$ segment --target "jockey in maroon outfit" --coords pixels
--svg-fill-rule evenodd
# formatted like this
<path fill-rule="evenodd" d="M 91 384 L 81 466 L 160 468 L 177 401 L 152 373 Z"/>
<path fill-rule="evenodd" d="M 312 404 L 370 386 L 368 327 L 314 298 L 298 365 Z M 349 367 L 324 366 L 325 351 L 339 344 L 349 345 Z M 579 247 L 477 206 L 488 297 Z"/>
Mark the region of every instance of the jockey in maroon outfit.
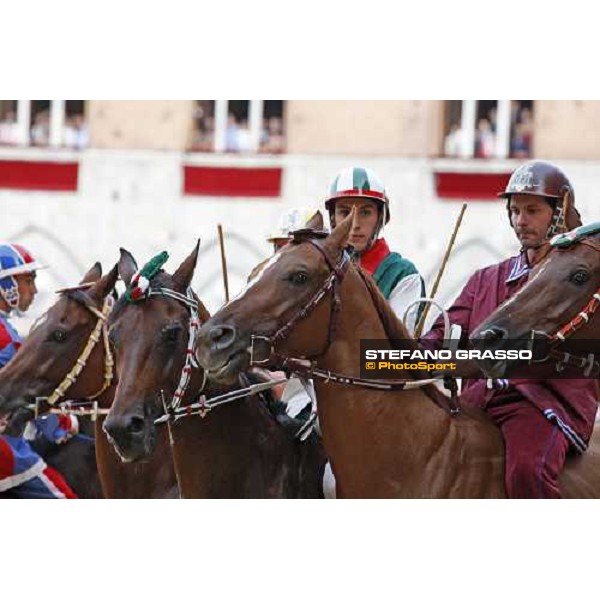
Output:
<path fill-rule="evenodd" d="M 588 380 L 499 380 L 490 388 L 484 379 L 464 380 L 461 398 L 463 403 L 481 408 L 500 428 L 504 437 L 506 465 L 505 480 L 507 495 L 513 498 L 560 498 L 560 493 L 557 481 L 568 451 L 584 452 L 592 432 L 597 406 L 597 382 Z M 506 198 L 510 223 L 523 247 L 518 255 L 474 273 L 448 312 L 450 322 L 462 328 L 461 345 L 465 344 L 470 334 L 503 302 L 517 293 L 525 284 L 539 248 L 547 239 L 578 224 L 578 215 L 575 209 L 573 188 L 564 173 L 553 164 L 542 161 L 529 161 L 516 169 L 501 197 Z M 444 334 L 443 318 L 439 318 L 420 342 L 428 349 L 441 348 Z"/>

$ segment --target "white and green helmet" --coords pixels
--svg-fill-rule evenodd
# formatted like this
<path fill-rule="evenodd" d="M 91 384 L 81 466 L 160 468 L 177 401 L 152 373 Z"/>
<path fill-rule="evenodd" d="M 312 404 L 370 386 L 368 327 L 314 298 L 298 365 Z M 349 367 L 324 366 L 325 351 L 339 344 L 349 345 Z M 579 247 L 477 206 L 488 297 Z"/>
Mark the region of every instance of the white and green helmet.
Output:
<path fill-rule="evenodd" d="M 390 221 L 389 208 L 389 201 L 382 181 L 374 171 L 368 168 L 358 167 L 345 168 L 338 172 L 330 185 L 328 197 L 325 203 L 325 206 L 329 213 L 332 224 L 334 224 L 333 214 L 336 200 L 342 198 L 366 198 L 377 202 L 381 207 L 384 218 L 385 225 Z"/>

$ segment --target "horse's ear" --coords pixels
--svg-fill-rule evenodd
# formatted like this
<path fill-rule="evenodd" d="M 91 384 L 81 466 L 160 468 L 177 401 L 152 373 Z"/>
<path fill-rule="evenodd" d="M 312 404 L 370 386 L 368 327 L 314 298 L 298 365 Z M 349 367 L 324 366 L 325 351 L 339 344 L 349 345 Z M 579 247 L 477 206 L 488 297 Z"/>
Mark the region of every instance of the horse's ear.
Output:
<path fill-rule="evenodd" d="M 115 264 L 111 270 L 104 276 L 99 279 L 87 292 L 90 297 L 97 301 L 102 301 L 114 288 L 117 282 L 119 275 L 119 269 L 118 264 Z"/>
<path fill-rule="evenodd" d="M 563 201 L 563 208 L 565 215 L 565 225 L 567 230 L 570 231 L 582 225 L 582 223 L 580 215 L 573 203 L 573 196 L 571 192 L 567 191 L 564 196 Z"/>
<path fill-rule="evenodd" d="M 96 262 L 89 270 L 84 276 L 80 282 L 80 285 L 97 281 L 102 275 L 102 268 L 100 262 Z"/>
<path fill-rule="evenodd" d="M 310 218 L 305 225 L 305 228 L 310 229 L 317 231 L 322 231 L 324 228 L 324 221 L 322 213 L 318 209 Z"/>
<path fill-rule="evenodd" d="M 194 274 L 200 245 L 200 240 L 198 240 L 196 246 L 192 252 L 181 264 L 172 276 L 174 284 L 175 290 L 181 293 L 186 293 L 187 289 L 190 285 Z"/>
<path fill-rule="evenodd" d="M 353 207 L 349 215 L 337 225 L 329 236 L 325 239 L 325 246 L 333 253 L 337 252 L 345 246 L 349 235 L 353 225 L 353 222 L 356 211 L 356 207 Z"/>
<path fill-rule="evenodd" d="M 120 250 L 120 258 L 118 262 L 118 273 L 121 278 L 127 287 L 129 287 L 132 278 L 138 269 L 137 264 L 132 254 L 126 250 L 122 248 Z"/>

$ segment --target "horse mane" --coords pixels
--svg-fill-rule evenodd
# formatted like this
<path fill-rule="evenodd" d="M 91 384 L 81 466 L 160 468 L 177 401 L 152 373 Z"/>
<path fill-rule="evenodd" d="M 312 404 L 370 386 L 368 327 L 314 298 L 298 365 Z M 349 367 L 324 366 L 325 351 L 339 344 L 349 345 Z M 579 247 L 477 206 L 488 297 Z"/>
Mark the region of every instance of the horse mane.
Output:
<path fill-rule="evenodd" d="M 414 351 L 421 350 L 417 340 L 413 338 L 401 320 L 397 317 L 390 304 L 385 298 L 370 275 L 359 265 L 353 265 L 365 285 L 367 289 L 382 323 L 387 337 L 390 342 L 393 349 Z M 433 385 L 426 385 L 422 389 L 435 403 L 445 410 L 448 410 L 449 406 L 446 397 Z M 429 376 L 420 370 L 411 371 L 411 375 L 416 379 L 425 379 Z"/>
<path fill-rule="evenodd" d="M 390 304 L 385 298 L 370 274 L 359 265 L 355 265 L 356 269 L 368 290 L 372 300 L 383 324 L 386 335 L 392 343 L 393 349 L 418 349 L 418 344 L 410 335 L 407 329 L 395 313 Z"/>

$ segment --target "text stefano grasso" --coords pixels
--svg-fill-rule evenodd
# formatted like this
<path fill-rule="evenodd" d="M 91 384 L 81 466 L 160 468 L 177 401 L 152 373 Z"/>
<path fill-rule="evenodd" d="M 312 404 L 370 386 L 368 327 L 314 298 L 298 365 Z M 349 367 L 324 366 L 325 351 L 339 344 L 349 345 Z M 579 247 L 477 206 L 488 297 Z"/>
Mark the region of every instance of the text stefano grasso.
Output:
<path fill-rule="evenodd" d="M 406 350 L 384 349 L 366 349 L 365 354 L 365 360 L 465 360 L 531 360 L 534 353 L 530 350 L 506 350 L 502 349 L 490 350 L 476 350 L 472 349 L 466 350 L 451 350 L 447 349 L 437 350 Z"/>

